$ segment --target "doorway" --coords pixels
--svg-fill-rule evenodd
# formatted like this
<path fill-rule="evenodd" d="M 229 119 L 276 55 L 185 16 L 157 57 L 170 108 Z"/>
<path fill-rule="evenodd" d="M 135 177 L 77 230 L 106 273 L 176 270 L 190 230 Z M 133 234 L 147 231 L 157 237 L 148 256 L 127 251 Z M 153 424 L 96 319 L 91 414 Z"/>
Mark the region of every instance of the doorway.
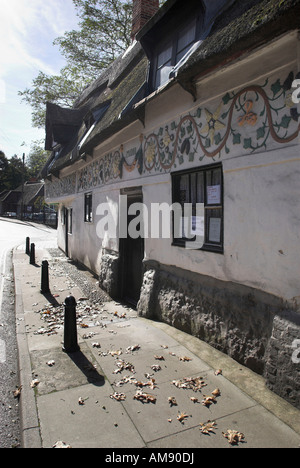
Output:
<path fill-rule="evenodd" d="M 65 235 L 65 254 L 68 258 L 69 254 L 69 240 L 68 236 L 69 232 L 69 211 L 68 209 L 64 207 L 64 217 Z"/>
<path fill-rule="evenodd" d="M 131 237 L 128 232 L 128 228 L 131 222 L 136 216 L 132 215 L 128 215 L 127 211 L 127 237 L 124 239 L 120 239 L 120 254 L 121 266 L 120 270 L 121 276 L 120 281 L 122 293 L 122 299 L 126 302 L 135 307 L 140 299 L 141 288 L 143 279 L 144 240 L 144 238 L 140 236 L 136 239 Z M 142 187 L 131 189 L 124 189 L 120 194 L 127 197 L 127 210 L 133 203 L 143 203 Z M 136 230 L 139 230 L 138 225 Z"/>

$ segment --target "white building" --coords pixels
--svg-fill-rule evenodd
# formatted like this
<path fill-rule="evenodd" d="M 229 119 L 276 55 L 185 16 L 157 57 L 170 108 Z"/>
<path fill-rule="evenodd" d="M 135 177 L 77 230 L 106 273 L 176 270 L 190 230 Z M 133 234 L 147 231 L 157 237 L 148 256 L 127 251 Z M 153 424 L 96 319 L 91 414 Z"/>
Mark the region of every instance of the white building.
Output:
<path fill-rule="evenodd" d="M 69 257 L 82 263 L 99 275 L 101 286 L 113 297 L 135 303 L 140 315 L 169 323 L 208 342 L 265 377 L 269 387 L 300 408 L 299 360 L 295 358 L 295 347 L 300 337 L 300 212 L 299 97 L 300 80 L 299 0 L 274 1 L 190 0 L 168 0 L 141 29 L 142 8 L 153 7 L 151 14 L 157 9 L 157 0 L 134 0 L 134 25 L 138 31 L 133 46 L 86 90 L 71 110 L 48 104 L 46 148 L 54 151 L 44 170 L 46 181 L 46 202 L 60 204 L 58 236 L 59 246 Z M 192 204 L 192 214 L 182 224 L 182 228 L 204 236 L 202 248 L 185 238 L 174 236 L 172 215 L 166 209 L 160 219 L 164 228 L 170 226 L 170 236 L 158 231 L 153 204 Z M 145 204 L 145 236 L 121 238 L 124 222 L 140 228 L 136 202 Z M 108 230 L 103 219 L 115 221 L 116 233 Z M 196 204 L 204 204 L 204 212 L 196 213 Z M 123 207 L 124 199 L 132 213 Z"/>

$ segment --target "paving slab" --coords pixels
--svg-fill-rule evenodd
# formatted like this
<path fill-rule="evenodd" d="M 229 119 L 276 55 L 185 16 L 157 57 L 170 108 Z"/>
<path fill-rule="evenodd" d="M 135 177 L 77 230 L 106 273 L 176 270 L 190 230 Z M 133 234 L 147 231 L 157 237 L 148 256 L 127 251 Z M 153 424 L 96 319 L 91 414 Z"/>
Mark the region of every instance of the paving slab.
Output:
<path fill-rule="evenodd" d="M 237 411 L 222 418 L 212 419 L 216 423 L 216 427 L 213 433 L 206 435 L 201 432 L 199 425 L 189 429 L 184 432 L 180 431 L 164 438 L 160 438 L 147 444 L 148 448 L 160 449 L 177 447 L 178 449 L 195 448 L 249 448 L 299 448 L 299 441 L 298 437 L 293 430 L 284 425 L 272 414 L 259 406 L 253 406 L 240 411 Z M 236 445 L 230 445 L 224 435 L 229 429 L 238 431 L 245 435 L 245 439 Z M 199 418 L 197 422 L 205 423 L 208 421 Z"/>
<path fill-rule="evenodd" d="M 91 383 L 96 386 L 103 386 L 105 382 L 104 373 L 98 364 L 97 366 L 93 356 L 87 346 L 82 345 L 80 351 L 70 354 L 63 352 L 62 347 L 45 350 L 33 351 L 31 354 L 33 377 L 40 382 L 36 388 L 36 392 L 38 396 L 53 392 L 61 391 L 81 385 Z"/>
<path fill-rule="evenodd" d="M 92 384 L 76 387 L 71 389 L 42 396 L 38 398 L 39 416 L 41 424 L 41 432 L 43 447 L 50 448 L 58 441 L 62 441 L 74 448 L 141 448 L 145 445 L 133 423 L 120 403 L 111 399 L 109 395 L 113 392 L 107 381 L 103 387 L 96 387 Z M 79 397 L 84 401 L 84 405 L 78 405 Z"/>
<path fill-rule="evenodd" d="M 136 311 L 115 301 L 90 301 L 83 292 L 82 285 L 89 280 L 87 275 L 76 282 L 66 272 L 62 265 L 46 251 L 37 251 L 37 263 L 46 258 L 49 262 L 51 275 L 49 296 L 43 296 L 40 292 L 40 267 L 29 265 L 27 256 L 20 249 L 14 253 L 14 271 L 17 295 L 17 326 L 20 350 L 20 364 L 23 386 L 21 402 L 24 425 L 24 442 L 26 447 L 38 446 L 37 437 L 40 432 L 41 447 L 51 447 L 60 440 L 74 447 L 121 448 L 214 448 L 229 447 L 229 443 L 221 434 L 229 429 L 237 430 L 245 434 L 245 441 L 238 447 L 273 447 L 291 448 L 298 447 L 300 442 L 299 411 L 265 388 L 263 379 L 208 345 L 165 324 L 158 323 L 138 317 Z M 77 303 L 77 328 L 80 351 L 73 354 L 63 353 L 63 301 L 70 294 L 75 296 Z M 200 391 L 186 390 L 173 384 L 188 377 L 201 377 L 205 384 Z M 155 403 L 143 403 L 134 397 L 139 389 L 155 397 Z M 216 429 L 211 435 L 202 435 L 200 423 L 215 421 Z M 210 406 L 203 406 L 202 401 L 217 388 L 221 393 Z M 132 368 L 120 370 L 118 366 L 120 361 L 132 364 Z M 125 394 L 121 401 L 110 398 L 115 392 Z M 35 389 L 30 388 L 30 382 L 35 378 L 40 382 Z M 152 365 L 158 365 L 162 368 L 156 373 Z M 169 397 L 175 398 L 176 404 L 170 404 Z M 222 369 L 221 375 L 215 375 L 216 369 Z M 185 414 L 183 421 L 179 421 L 177 416 Z M 151 380 L 152 385 L 142 386 Z M 131 377 L 125 384 L 124 377 Z M 84 402 L 79 406 L 79 397 Z M 135 351 L 130 348 L 139 345 Z M 34 435 L 28 436 L 33 429 Z M 44 327 L 46 332 L 39 332 Z"/>

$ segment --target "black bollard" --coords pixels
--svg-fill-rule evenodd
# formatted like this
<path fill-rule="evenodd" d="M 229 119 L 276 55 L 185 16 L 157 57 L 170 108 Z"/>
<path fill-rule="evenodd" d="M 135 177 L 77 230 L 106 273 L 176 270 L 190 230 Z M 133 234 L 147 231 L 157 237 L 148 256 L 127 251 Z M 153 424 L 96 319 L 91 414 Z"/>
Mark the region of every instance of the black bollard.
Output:
<path fill-rule="evenodd" d="M 28 236 L 26 239 L 26 254 L 29 255 L 30 255 L 30 239 Z"/>
<path fill-rule="evenodd" d="M 65 309 L 64 330 L 64 338 L 63 351 L 67 353 L 74 353 L 80 350 L 77 340 L 77 336 L 76 313 L 76 299 L 72 296 L 70 296 L 65 299 L 65 303 L 64 305 Z"/>
<path fill-rule="evenodd" d="M 44 261 L 42 262 L 41 281 L 41 293 L 44 294 L 48 294 L 50 293 L 49 284 L 49 265 L 48 261 Z"/>
<path fill-rule="evenodd" d="M 35 265 L 35 244 L 33 243 L 31 244 L 30 255 L 30 263 L 31 265 Z"/>

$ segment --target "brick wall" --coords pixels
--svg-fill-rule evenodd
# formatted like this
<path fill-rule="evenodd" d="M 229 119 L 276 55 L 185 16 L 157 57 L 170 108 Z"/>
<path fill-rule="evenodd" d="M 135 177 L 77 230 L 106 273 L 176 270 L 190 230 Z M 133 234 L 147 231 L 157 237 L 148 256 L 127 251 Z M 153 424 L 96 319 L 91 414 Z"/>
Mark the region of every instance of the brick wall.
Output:
<path fill-rule="evenodd" d="M 152 16 L 156 13 L 159 8 L 159 0 L 133 0 L 132 28 L 132 35 L 131 33 L 132 41 L 140 30 Z"/>

